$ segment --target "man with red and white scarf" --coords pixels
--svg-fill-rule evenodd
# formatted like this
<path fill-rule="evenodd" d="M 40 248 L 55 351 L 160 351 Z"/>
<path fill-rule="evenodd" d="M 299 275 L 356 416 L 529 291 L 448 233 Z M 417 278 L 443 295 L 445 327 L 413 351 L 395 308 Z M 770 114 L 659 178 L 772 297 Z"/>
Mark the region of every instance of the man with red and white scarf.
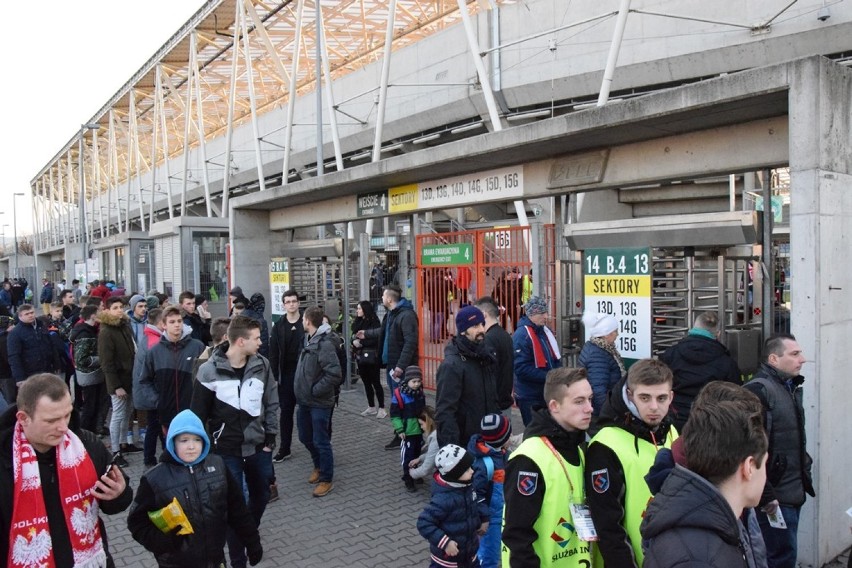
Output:
<path fill-rule="evenodd" d="M 523 307 L 525 315 L 521 317 L 512 337 L 515 352 L 513 364 L 515 377 L 514 388 L 515 401 L 520 411 L 525 426 L 531 421 L 534 407 L 545 406 L 543 392 L 547 373 L 552 369 L 562 367 L 560 349 L 554 334 L 545 324 L 548 316 L 547 302 L 539 296 L 531 296 Z"/>
<path fill-rule="evenodd" d="M 108 552 L 105 529 L 98 513 L 115 514 L 125 510 L 132 502 L 132 491 L 121 469 L 111 463 L 110 453 L 93 433 L 78 429 L 69 391 L 63 380 L 54 374 L 33 375 L 20 385 L 16 405 L 9 408 L 0 418 L 0 558 L 8 568 L 39 566 L 62 568 L 81 567 L 113 567 L 114 563 Z"/>

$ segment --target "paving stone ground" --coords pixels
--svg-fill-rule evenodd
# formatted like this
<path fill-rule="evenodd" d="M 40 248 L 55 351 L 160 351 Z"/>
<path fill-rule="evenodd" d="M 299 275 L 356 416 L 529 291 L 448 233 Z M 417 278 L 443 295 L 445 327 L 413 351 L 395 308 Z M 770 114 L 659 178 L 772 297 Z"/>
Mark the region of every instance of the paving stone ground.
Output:
<path fill-rule="evenodd" d="M 262 520 L 260 531 L 265 553 L 260 567 L 277 567 L 281 566 L 334 568 L 339 567 L 361 568 L 423 566 L 428 565 L 428 543 L 416 532 L 416 518 L 429 499 L 428 483 L 419 487 L 416 494 L 406 492 L 401 477 L 398 451 L 385 451 L 383 447 L 393 436 L 389 418 L 361 417 L 360 413 L 367 405 L 362 385 L 358 382 L 350 392 L 342 391 L 340 405 L 334 412 L 332 441 L 335 458 L 334 490 L 324 498 L 312 498 L 312 486 L 306 482 L 313 468 L 308 453 L 296 439 L 293 443 L 293 457 L 279 464 L 274 464 L 281 500 L 269 504 Z M 126 513 L 110 517 L 105 515 L 110 548 L 117 567 L 138 568 L 156 566 L 153 555 L 133 540 L 126 529 Z M 135 489 L 144 470 L 142 454 L 133 454 L 127 457 L 130 467 L 126 470 Z M 435 403 L 433 397 L 429 396 L 430 405 Z"/>
<path fill-rule="evenodd" d="M 334 568 L 402 568 L 429 565 L 428 543 L 417 534 L 415 523 L 418 515 L 429 499 L 428 484 L 419 487 L 416 494 L 407 493 L 400 478 L 399 453 L 382 448 L 392 437 L 391 420 L 360 416 L 360 412 L 367 406 L 362 385 L 358 382 L 351 391 L 342 391 L 340 405 L 334 412 L 332 440 L 335 458 L 334 490 L 324 498 L 313 498 L 307 479 L 312 470 L 310 456 L 296 439 L 293 443 L 293 458 L 274 465 L 281 499 L 268 505 L 260 529 L 265 556 L 259 567 Z M 104 515 L 111 551 L 118 568 L 146 568 L 156 566 L 153 555 L 132 539 L 126 527 L 126 512 L 112 517 Z M 128 457 L 131 484 L 135 489 L 144 470 L 142 454 L 133 454 Z M 848 552 L 827 566 L 831 568 L 846 568 Z M 513 410 L 514 432 L 522 432 L 519 414 Z M 427 393 L 429 404 L 434 404 L 434 397 Z"/>

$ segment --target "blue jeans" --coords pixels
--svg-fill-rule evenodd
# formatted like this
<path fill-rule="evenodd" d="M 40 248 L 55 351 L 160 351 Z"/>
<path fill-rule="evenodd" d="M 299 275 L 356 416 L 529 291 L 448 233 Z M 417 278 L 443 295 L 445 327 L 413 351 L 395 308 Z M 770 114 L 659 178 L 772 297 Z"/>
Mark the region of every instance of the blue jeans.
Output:
<path fill-rule="evenodd" d="M 269 500 L 270 494 L 270 488 L 274 475 L 271 452 L 261 450 L 250 456 L 243 457 L 228 455 L 221 455 L 230 473 L 241 487 L 245 484 L 248 489 L 248 507 L 255 522 L 258 526 Z M 234 531 L 229 528 L 226 537 L 228 545 L 231 566 L 237 568 L 246 566 L 245 546 Z"/>
<path fill-rule="evenodd" d="M 329 482 L 333 481 L 334 462 L 330 436 L 330 427 L 332 408 L 322 408 L 303 405 L 298 405 L 297 418 L 300 441 L 310 453 L 314 468 L 320 471 L 319 482 Z"/>
<path fill-rule="evenodd" d="M 795 568 L 797 557 L 797 534 L 799 519 L 800 507 L 792 507 L 780 505 L 779 509 L 783 515 L 787 528 L 779 529 L 771 527 L 766 514 L 759 510 L 755 509 L 767 551 L 768 565 L 774 568 Z"/>

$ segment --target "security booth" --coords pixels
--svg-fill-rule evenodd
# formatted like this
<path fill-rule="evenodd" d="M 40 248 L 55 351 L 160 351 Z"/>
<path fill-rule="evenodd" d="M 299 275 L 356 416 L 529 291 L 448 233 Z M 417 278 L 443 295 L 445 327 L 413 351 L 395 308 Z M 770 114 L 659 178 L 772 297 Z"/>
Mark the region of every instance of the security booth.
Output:
<path fill-rule="evenodd" d="M 81 275 L 86 272 L 87 278 L 79 278 L 82 286 L 96 279 L 115 281 L 117 286 L 125 289 L 128 295 L 136 293 L 144 294 L 152 288 L 153 276 L 153 242 L 145 231 L 130 231 L 95 240 L 90 246 L 91 251 L 87 261 L 75 265 Z"/>
<path fill-rule="evenodd" d="M 146 259 L 147 266 L 153 265 L 153 276 L 150 287 L 167 294 L 175 302 L 182 291 L 189 290 L 202 295 L 207 299 L 212 317 L 225 316 L 228 312 L 227 246 L 229 242 L 228 219 L 208 217 L 177 217 L 152 224 L 148 233 L 153 244 L 146 253 L 153 256 L 153 264 Z M 143 264 L 141 255 L 137 260 Z"/>

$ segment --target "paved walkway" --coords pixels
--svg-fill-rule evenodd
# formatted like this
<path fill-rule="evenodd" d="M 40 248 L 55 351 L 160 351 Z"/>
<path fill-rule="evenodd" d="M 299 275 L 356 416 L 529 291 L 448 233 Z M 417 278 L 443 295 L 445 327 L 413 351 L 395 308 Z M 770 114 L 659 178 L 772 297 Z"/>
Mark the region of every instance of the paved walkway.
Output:
<path fill-rule="evenodd" d="M 428 564 L 428 544 L 416 531 L 416 518 L 429 499 L 428 484 L 421 486 L 416 494 L 408 493 L 400 479 L 399 452 L 383 450 L 393 433 L 389 419 L 359 416 L 367 404 L 360 382 L 350 391 L 341 393 L 341 402 L 334 414 L 333 444 L 335 456 L 334 490 L 325 498 L 312 498 L 313 486 L 306 483 L 312 467 L 308 452 L 294 439 L 292 458 L 275 466 L 281 500 L 269 504 L 259 529 L 265 552 L 261 567 L 295 566 L 300 567 L 350 568 L 423 566 Z M 132 539 L 126 527 L 126 513 L 111 517 L 103 515 L 107 526 L 110 548 L 117 566 L 141 568 L 155 565 L 153 555 Z M 128 455 L 130 467 L 126 470 L 135 489 L 144 470 L 141 454 Z"/>
<path fill-rule="evenodd" d="M 335 457 L 334 490 L 325 498 L 313 498 L 307 479 L 312 470 L 310 458 L 299 442 L 294 440 L 292 458 L 275 466 L 281 500 L 269 504 L 260 527 L 265 559 L 258 566 L 269 568 L 286 566 L 336 568 L 411 567 L 428 565 L 428 543 L 416 532 L 416 518 L 429 499 L 429 484 L 421 486 L 416 494 L 407 493 L 400 478 L 399 453 L 382 449 L 393 435 L 389 419 L 359 416 L 367 403 L 360 383 L 351 391 L 342 393 L 340 406 L 335 410 L 333 441 Z M 156 565 L 152 555 L 132 539 L 126 527 L 126 513 L 111 517 L 104 515 L 112 554 L 118 567 L 148 568 Z M 144 470 L 141 453 L 128 456 L 130 466 L 127 471 L 134 490 Z M 846 568 L 849 550 L 826 567 Z M 522 432 L 519 414 L 513 411 L 514 432 Z M 428 394 L 429 404 L 434 405 L 434 397 Z"/>

